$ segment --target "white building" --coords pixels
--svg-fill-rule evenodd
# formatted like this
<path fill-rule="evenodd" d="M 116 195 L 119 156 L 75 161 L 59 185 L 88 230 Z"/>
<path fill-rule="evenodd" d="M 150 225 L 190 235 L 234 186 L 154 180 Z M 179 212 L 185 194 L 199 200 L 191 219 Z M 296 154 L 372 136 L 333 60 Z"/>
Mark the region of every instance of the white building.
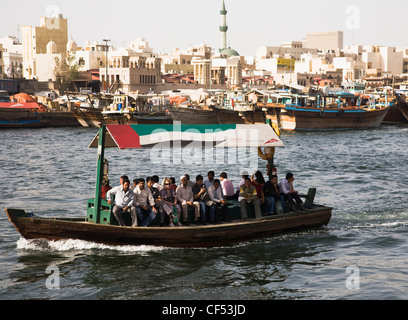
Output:
<path fill-rule="evenodd" d="M 56 60 L 57 58 L 60 62 L 67 57 L 65 53 L 57 53 L 59 52 L 57 44 L 53 41 L 50 41 L 46 47 L 46 53 L 36 54 L 35 65 L 36 63 L 36 77 L 38 81 L 56 81 L 55 73 L 55 69 L 57 65 Z"/>
<path fill-rule="evenodd" d="M 275 58 L 281 58 L 294 59 L 297 61 L 299 61 L 302 54 L 307 53 L 317 54 L 318 50 L 314 48 L 315 49 L 304 48 L 302 42 L 298 41 L 290 41 L 288 42 L 284 42 L 281 46 L 277 47 L 269 46 L 260 47 L 257 49 L 256 60 L 259 60 Z"/>
<path fill-rule="evenodd" d="M 333 67 L 336 69 L 343 69 L 343 82 L 354 82 L 360 80 L 366 76 L 366 63 L 360 60 L 355 60 L 351 57 L 337 57 L 333 59 Z"/>
<path fill-rule="evenodd" d="M 21 78 L 23 69 L 23 47 L 17 38 L 12 36 L 9 36 L 4 38 L 0 38 L 0 44 L 3 48 L 2 53 L 3 65 L 2 70 L 5 76 L 12 78 Z"/>
<path fill-rule="evenodd" d="M 378 71 L 373 73 L 380 73 L 378 72 L 386 73 L 390 73 L 397 77 L 403 73 L 403 51 L 397 51 L 396 47 L 376 46 L 365 46 L 362 55 L 362 59 L 366 64 L 367 70 L 376 70 Z"/>
<path fill-rule="evenodd" d="M 79 66 L 79 71 L 87 71 L 101 68 L 105 68 L 106 54 L 106 48 L 107 48 L 106 44 L 99 44 L 98 42 L 94 42 L 92 45 L 88 40 L 84 47 L 79 50 L 73 51 L 73 49 L 69 50 L 75 52 L 76 60 Z"/>
<path fill-rule="evenodd" d="M 331 32 L 324 32 L 308 33 L 305 38 L 303 42 L 303 47 L 311 49 L 317 49 L 324 52 L 329 51 L 339 51 L 343 49 L 343 38 L 344 36 L 342 31 L 333 31 Z"/>
<path fill-rule="evenodd" d="M 295 69 L 296 73 L 320 74 L 332 71 L 334 67 L 333 64 L 329 63 L 329 58 L 323 55 L 308 53 L 306 53 L 301 56 L 300 61 L 295 63 Z"/>
<path fill-rule="evenodd" d="M 172 54 L 161 54 L 160 57 L 162 60 L 162 73 L 194 73 L 192 62 L 193 58 L 204 59 L 210 59 L 212 52 L 212 48 L 203 43 L 200 44 L 194 45 L 184 50 L 180 50 L 179 48 L 175 48 Z"/>

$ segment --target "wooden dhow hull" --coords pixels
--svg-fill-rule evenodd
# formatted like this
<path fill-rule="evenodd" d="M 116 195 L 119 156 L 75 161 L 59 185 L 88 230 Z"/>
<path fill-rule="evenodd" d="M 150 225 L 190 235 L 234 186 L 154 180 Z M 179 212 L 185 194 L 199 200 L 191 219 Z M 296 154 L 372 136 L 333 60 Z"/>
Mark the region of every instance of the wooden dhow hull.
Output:
<path fill-rule="evenodd" d="M 396 94 L 396 97 L 397 101 L 396 106 L 404 116 L 408 121 L 408 103 L 405 99 L 405 97 L 403 97 L 398 94 Z"/>
<path fill-rule="evenodd" d="M 150 245 L 168 247 L 217 247 L 239 242 L 271 236 L 284 233 L 308 229 L 319 228 L 328 224 L 332 215 L 332 208 L 319 206 L 310 210 L 293 213 L 264 217 L 260 219 L 249 219 L 245 223 L 238 220 L 229 223 L 225 222 L 219 224 L 202 226 L 158 227 L 124 227 L 86 222 L 86 218 L 41 218 L 27 213 L 23 210 L 15 209 L 6 209 L 8 218 L 23 237 L 27 239 L 45 239 L 49 240 L 76 239 L 112 245 Z"/>
<path fill-rule="evenodd" d="M 86 110 L 78 109 L 74 112 L 76 117 L 83 127 L 90 127 L 99 128 L 101 124 L 172 124 L 172 119 L 165 111 L 161 112 L 144 112 L 124 113 L 116 112 L 118 113 L 106 114 L 102 113 L 102 110 L 98 109 L 90 109 Z"/>
<path fill-rule="evenodd" d="M 279 125 L 281 130 L 336 130 L 379 128 L 389 110 L 389 106 L 381 109 L 370 110 L 362 108 L 344 108 L 340 109 L 320 108 L 296 107 L 286 107 L 280 111 L 282 112 L 270 116 L 271 119 Z"/>

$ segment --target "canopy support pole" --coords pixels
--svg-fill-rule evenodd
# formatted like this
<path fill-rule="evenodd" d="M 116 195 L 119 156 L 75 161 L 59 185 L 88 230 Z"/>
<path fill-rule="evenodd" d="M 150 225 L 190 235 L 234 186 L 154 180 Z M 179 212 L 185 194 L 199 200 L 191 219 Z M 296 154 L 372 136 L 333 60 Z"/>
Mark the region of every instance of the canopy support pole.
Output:
<path fill-rule="evenodd" d="M 96 185 L 94 205 L 94 214 L 96 223 L 100 223 L 101 205 L 102 178 L 103 178 L 104 155 L 105 149 L 105 140 L 106 126 L 102 124 L 99 130 L 98 151 L 97 171 L 96 178 Z"/>

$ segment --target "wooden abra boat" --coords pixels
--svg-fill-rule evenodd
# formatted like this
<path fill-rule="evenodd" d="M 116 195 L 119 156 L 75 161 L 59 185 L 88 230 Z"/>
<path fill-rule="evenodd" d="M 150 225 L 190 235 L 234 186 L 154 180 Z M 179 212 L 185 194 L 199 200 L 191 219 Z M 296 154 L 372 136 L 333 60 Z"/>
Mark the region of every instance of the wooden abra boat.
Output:
<path fill-rule="evenodd" d="M 37 239 L 41 238 L 50 240 L 71 239 L 77 239 L 101 243 L 120 245 L 152 245 L 174 247 L 212 247 L 299 230 L 322 227 L 329 223 L 332 213 L 332 208 L 321 206 L 314 206 L 309 210 L 259 218 L 251 217 L 242 223 L 240 217 L 240 209 L 237 203 L 231 203 L 229 209 L 232 222 L 225 222 L 213 225 L 197 226 L 163 227 L 127 227 L 117 226 L 109 204 L 101 198 L 101 194 L 105 148 L 134 149 L 151 148 L 159 146 L 176 148 L 177 146 L 198 147 L 191 142 L 200 142 L 207 147 L 212 142 L 213 147 L 259 147 L 272 148 L 284 146 L 282 142 L 272 127 L 268 124 L 256 125 L 178 125 L 102 125 L 98 134 L 89 147 L 98 149 L 97 177 L 96 181 L 95 198 L 88 200 L 87 215 L 79 218 L 42 218 L 20 209 L 6 209 L 8 218 L 22 236 L 28 239 Z"/>
<path fill-rule="evenodd" d="M 49 240 L 76 239 L 114 245 L 151 245 L 169 247 L 213 247 L 227 245 L 232 243 L 261 238 L 283 233 L 313 228 L 317 228 L 327 225 L 331 218 L 331 208 L 318 206 L 314 209 L 297 213 L 291 213 L 264 217 L 260 219 L 249 219 L 245 223 L 235 219 L 230 223 L 224 222 L 220 224 L 200 226 L 162 227 L 123 227 L 98 223 L 93 223 L 84 218 L 41 218 L 27 213 L 23 210 L 6 209 L 8 218 L 25 239 L 45 239 Z"/>

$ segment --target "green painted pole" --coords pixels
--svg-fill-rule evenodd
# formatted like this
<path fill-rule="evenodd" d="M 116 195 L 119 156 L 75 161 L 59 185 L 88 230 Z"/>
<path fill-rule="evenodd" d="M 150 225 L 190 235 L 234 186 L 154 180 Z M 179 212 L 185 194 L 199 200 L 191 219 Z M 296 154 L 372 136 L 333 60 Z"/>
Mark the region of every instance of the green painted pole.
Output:
<path fill-rule="evenodd" d="M 98 151 L 97 173 L 96 178 L 96 186 L 94 204 L 94 214 L 96 223 L 100 223 L 101 203 L 102 180 L 103 176 L 104 155 L 106 126 L 102 124 L 99 130 Z"/>

